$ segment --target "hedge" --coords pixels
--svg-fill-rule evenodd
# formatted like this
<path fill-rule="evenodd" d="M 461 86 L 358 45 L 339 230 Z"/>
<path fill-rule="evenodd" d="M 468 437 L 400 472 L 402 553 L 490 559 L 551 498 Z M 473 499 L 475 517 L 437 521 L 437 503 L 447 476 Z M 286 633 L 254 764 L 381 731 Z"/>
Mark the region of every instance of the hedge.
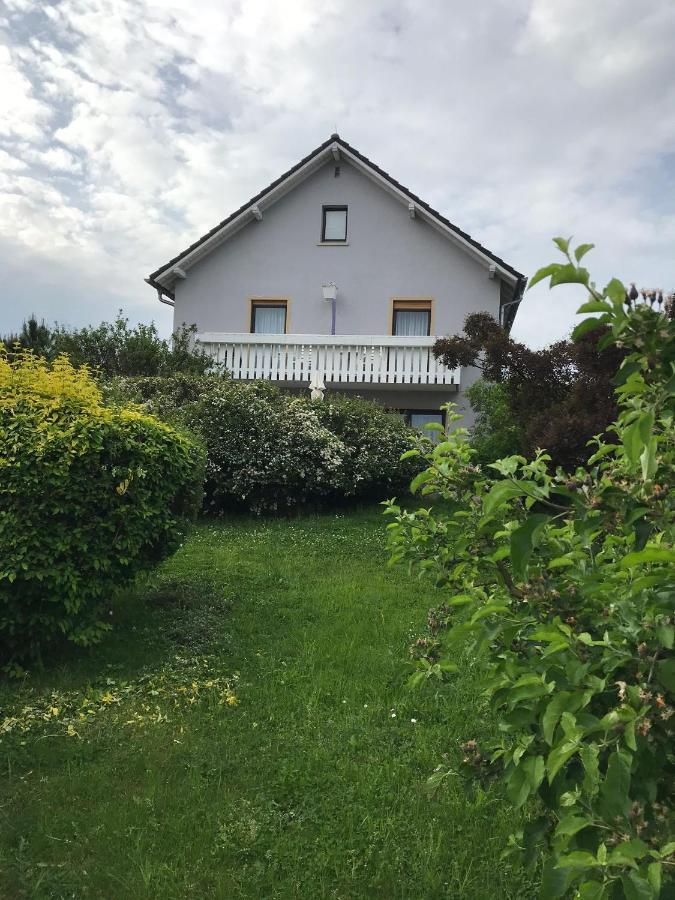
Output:
<path fill-rule="evenodd" d="M 43 645 L 60 637 L 84 645 L 95 642 L 108 629 L 114 596 L 141 571 L 150 568 L 178 548 L 200 504 L 205 456 L 198 440 L 132 407 L 105 405 L 99 389 L 86 368 L 75 369 L 64 356 L 50 364 L 26 351 L 10 361 L 0 344 L 0 645 L 7 659 L 39 654 Z"/>

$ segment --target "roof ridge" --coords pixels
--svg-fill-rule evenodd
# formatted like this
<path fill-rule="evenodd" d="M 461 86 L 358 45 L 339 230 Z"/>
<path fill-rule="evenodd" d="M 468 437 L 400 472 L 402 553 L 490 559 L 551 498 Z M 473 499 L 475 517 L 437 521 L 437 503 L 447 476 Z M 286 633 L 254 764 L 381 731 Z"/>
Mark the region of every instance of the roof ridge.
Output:
<path fill-rule="evenodd" d="M 394 187 L 406 194 L 412 201 L 476 249 L 519 279 L 524 279 L 523 275 L 440 213 L 378 166 L 349 143 L 335 131 L 330 137 L 297 163 L 249 200 L 186 248 L 152 273 L 146 281 L 156 287 L 155 279 L 164 271 L 174 265 L 259 201 L 271 191 L 335 142 L 341 145 L 367 166 L 378 174 Z"/>

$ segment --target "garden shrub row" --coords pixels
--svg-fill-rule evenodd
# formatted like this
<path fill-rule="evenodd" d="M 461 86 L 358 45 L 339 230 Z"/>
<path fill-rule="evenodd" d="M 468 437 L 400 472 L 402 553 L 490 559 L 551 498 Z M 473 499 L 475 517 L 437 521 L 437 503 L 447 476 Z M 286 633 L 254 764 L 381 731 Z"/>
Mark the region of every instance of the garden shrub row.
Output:
<path fill-rule="evenodd" d="M 288 393 L 267 382 L 243 384 L 218 376 L 197 377 L 181 375 L 170 378 L 118 379 L 110 389 L 113 394 L 144 404 L 149 411 L 190 428 L 201 436 L 207 449 L 205 509 L 214 513 L 238 508 L 258 513 L 284 511 L 300 505 L 318 506 L 353 501 L 379 500 L 405 489 L 418 468 L 416 460 L 401 460 L 401 455 L 410 447 L 411 431 L 399 416 L 390 413 L 375 402 L 331 393 L 319 401 Z"/>
<path fill-rule="evenodd" d="M 188 523 L 200 508 L 205 457 L 198 440 L 135 408 L 105 404 L 99 388 L 85 367 L 77 370 L 63 355 L 51 364 L 27 352 L 13 353 L 11 361 L 0 344 L 0 654 L 0 667 L 26 655 L 39 655 L 42 645 L 59 637 L 84 645 L 97 641 L 109 625 L 111 604 L 117 592 L 141 571 L 152 566 L 180 546 Z"/>

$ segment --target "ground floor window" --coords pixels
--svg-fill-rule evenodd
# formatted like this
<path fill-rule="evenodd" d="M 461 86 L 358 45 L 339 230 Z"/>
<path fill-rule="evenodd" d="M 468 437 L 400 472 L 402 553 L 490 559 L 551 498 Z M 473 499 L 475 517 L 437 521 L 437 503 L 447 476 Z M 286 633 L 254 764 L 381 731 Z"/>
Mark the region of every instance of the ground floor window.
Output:
<path fill-rule="evenodd" d="M 409 425 L 415 428 L 421 429 L 428 423 L 437 423 L 444 424 L 444 418 L 443 413 L 439 412 L 418 411 L 412 410 L 405 410 L 405 416 L 406 420 Z"/>

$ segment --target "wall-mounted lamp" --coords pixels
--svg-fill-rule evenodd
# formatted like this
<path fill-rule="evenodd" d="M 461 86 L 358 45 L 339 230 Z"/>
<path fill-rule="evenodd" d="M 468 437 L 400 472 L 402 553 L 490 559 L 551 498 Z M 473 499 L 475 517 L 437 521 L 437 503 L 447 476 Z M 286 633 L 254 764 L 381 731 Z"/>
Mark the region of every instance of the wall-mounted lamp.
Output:
<path fill-rule="evenodd" d="M 336 308 L 337 286 L 334 282 L 330 282 L 322 285 L 323 299 L 331 302 L 331 334 L 335 336 L 336 330 Z"/>

